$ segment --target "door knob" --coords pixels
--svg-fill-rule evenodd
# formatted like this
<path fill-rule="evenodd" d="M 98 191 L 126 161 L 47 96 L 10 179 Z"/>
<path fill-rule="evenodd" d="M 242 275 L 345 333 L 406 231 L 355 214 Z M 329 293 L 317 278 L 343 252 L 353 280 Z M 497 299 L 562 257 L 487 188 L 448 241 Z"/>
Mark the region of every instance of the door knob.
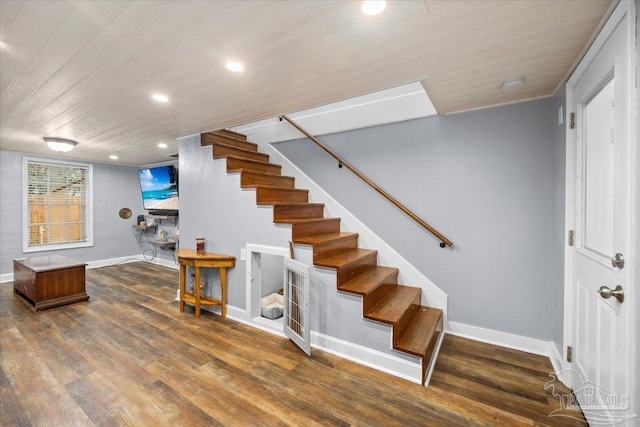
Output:
<path fill-rule="evenodd" d="M 621 253 L 617 253 L 614 257 L 611 258 L 612 265 L 615 269 L 616 268 L 622 269 L 624 266 L 624 258 L 622 254 Z"/>
<path fill-rule="evenodd" d="M 624 299 L 624 289 L 619 285 L 613 290 L 606 286 L 601 286 L 597 292 L 603 297 L 601 298 L 608 299 L 612 296 L 618 300 L 618 302 L 623 303 Z"/>

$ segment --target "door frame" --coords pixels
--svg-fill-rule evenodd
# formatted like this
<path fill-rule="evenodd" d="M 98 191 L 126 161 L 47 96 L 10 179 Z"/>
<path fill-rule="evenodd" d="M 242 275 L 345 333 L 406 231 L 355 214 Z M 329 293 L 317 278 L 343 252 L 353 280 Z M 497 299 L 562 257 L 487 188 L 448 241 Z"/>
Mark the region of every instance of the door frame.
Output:
<path fill-rule="evenodd" d="M 583 76 L 596 55 L 621 21 L 627 16 L 628 33 L 630 37 L 629 44 L 629 86 L 633 93 L 630 99 L 630 127 L 629 140 L 631 157 L 629 199 L 631 230 L 631 237 L 628 260 L 624 267 L 629 269 L 629 291 L 625 290 L 626 303 L 631 303 L 629 325 L 630 329 L 629 360 L 636 360 L 632 357 L 637 354 L 639 340 L 637 324 L 640 319 L 638 312 L 639 301 L 635 293 L 639 290 L 638 281 L 638 233 L 640 229 L 639 187 L 637 181 L 640 177 L 640 154 L 636 145 L 638 141 L 637 131 L 638 127 L 637 106 L 638 89 L 633 80 L 636 74 L 637 63 L 636 40 L 636 11 L 634 0 L 619 3 L 567 82 L 566 87 L 566 123 L 569 123 L 569 116 L 572 111 L 575 100 L 575 87 Z M 575 345 L 573 334 L 576 318 L 576 307 L 574 306 L 573 289 L 574 248 L 569 246 L 567 241 L 570 230 L 576 230 L 576 219 L 575 177 L 577 168 L 576 161 L 577 146 L 576 141 L 576 129 L 571 129 L 567 124 L 566 129 L 565 219 L 564 287 L 563 361 L 563 369 L 572 367 L 567 361 L 567 347 Z M 631 403 L 631 413 L 639 414 L 640 408 L 640 398 L 637 394 L 639 382 L 637 367 L 631 362 L 629 377 L 630 392 L 636 392 L 635 398 Z M 574 387 L 570 377 L 560 378 L 570 387 Z"/>

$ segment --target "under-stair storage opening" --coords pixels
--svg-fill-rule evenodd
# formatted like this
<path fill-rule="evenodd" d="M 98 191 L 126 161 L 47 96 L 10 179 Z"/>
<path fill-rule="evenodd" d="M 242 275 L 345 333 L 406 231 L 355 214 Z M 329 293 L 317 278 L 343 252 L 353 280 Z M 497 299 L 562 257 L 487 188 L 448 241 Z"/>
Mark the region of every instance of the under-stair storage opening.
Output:
<path fill-rule="evenodd" d="M 283 286 L 283 258 L 288 255 L 288 248 L 284 248 L 252 244 L 248 244 L 246 252 L 247 272 L 246 300 L 249 317 L 253 322 L 278 332 L 282 334 L 283 328 L 282 290 Z"/>
<path fill-rule="evenodd" d="M 260 313 L 262 317 L 273 320 L 281 318 L 283 305 L 282 296 L 282 279 L 283 257 L 278 255 L 274 255 L 265 253 L 258 254 L 254 253 L 252 258 L 260 258 L 257 263 L 259 268 L 260 309 Z"/>

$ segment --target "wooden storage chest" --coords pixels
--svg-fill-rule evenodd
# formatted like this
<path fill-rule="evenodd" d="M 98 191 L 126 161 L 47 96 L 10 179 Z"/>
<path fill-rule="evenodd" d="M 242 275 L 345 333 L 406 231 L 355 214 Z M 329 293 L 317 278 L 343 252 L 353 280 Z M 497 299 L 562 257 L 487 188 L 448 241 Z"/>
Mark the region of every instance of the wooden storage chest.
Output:
<path fill-rule="evenodd" d="M 77 302 L 89 300 L 89 296 L 86 292 L 85 263 L 58 255 L 19 259 L 14 260 L 14 292 L 22 297 L 37 311 Z"/>

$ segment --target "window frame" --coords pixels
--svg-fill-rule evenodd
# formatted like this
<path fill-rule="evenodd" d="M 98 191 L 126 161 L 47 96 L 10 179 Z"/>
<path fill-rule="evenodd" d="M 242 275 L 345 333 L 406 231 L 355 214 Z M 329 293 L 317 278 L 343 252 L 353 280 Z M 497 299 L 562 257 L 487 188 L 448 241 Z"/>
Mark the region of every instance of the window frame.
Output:
<path fill-rule="evenodd" d="M 23 177 L 22 181 L 23 203 L 22 217 L 23 227 L 23 253 L 37 252 L 76 248 L 87 247 L 92 247 L 94 244 L 93 239 L 94 235 L 93 230 L 93 166 L 92 164 L 61 160 L 31 157 L 23 157 Z M 61 166 L 81 168 L 86 168 L 85 200 L 86 202 L 86 221 L 85 226 L 86 240 L 82 242 L 58 243 L 59 244 L 29 246 L 29 231 L 30 227 L 29 218 L 29 195 L 28 184 L 29 180 L 28 173 L 29 165 L 34 163 L 55 166 Z"/>

